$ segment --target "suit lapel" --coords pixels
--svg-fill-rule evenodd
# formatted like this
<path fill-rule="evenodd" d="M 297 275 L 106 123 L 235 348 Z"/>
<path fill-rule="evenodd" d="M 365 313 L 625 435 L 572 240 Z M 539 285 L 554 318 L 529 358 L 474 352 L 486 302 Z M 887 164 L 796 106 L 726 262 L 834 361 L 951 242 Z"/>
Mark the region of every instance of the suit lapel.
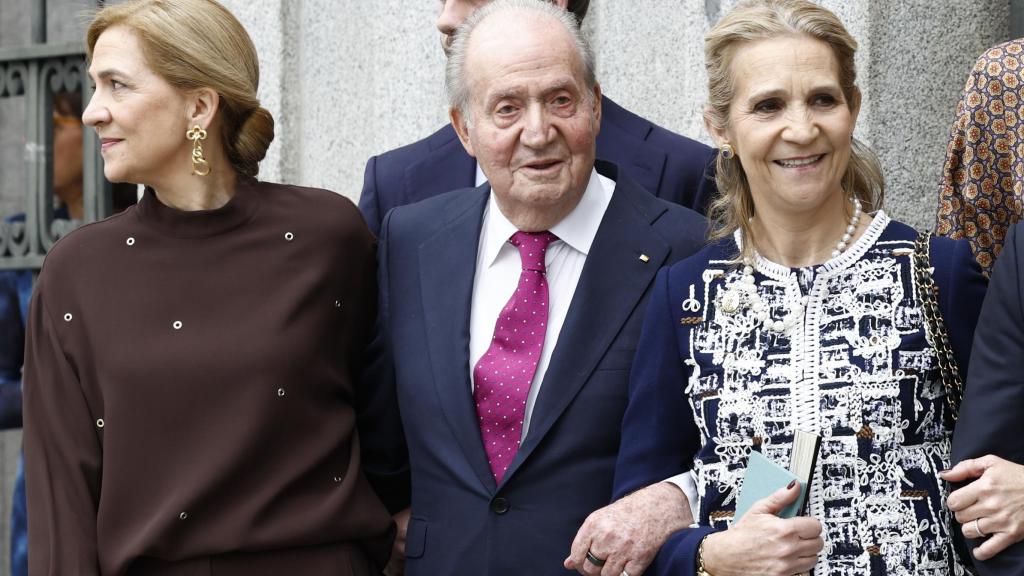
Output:
<path fill-rule="evenodd" d="M 459 194 L 450 221 L 420 247 L 419 258 L 424 325 L 436 390 L 444 416 L 469 463 L 487 490 L 492 493 L 496 485 L 483 448 L 472 397 L 469 373 L 469 325 L 474 274 L 483 212 L 490 187 L 484 186 Z"/>
<path fill-rule="evenodd" d="M 666 153 L 645 142 L 639 142 L 635 149 L 631 164 L 633 170 L 630 171 L 630 176 L 647 191 L 656 196 L 660 196 L 660 184 L 666 160 Z"/>
<path fill-rule="evenodd" d="M 404 197 L 399 205 L 409 204 L 453 190 L 475 187 L 476 161 L 466 153 L 453 128 L 449 124 L 430 139 L 431 150 L 429 154 L 406 169 L 403 193 Z"/>
<path fill-rule="evenodd" d="M 649 212 L 639 209 L 638 203 L 643 202 L 645 193 L 620 177 L 620 182 L 617 186 L 589 253 L 535 405 L 528 434 L 505 476 L 506 482 L 538 445 L 589 378 L 642 298 L 657 272 L 669 256 L 670 248 L 652 229 L 650 222 L 665 209 L 654 198 L 646 197 Z M 641 255 L 647 256 L 647 262 L 641 261 Z"/>

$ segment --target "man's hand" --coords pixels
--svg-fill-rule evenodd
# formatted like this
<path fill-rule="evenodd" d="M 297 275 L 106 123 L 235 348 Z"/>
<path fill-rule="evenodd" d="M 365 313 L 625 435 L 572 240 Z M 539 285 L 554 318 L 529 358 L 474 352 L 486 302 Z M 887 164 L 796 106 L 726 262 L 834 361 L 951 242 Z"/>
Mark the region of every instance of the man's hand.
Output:
<path fill-rule="evenodd" d="M 961 525 L 964 536 L 970 539 L 985 539 L 973 551 L 974 557 L 983 561 L 991 558 L 1011 545 L 1024 539 L 1024 466 L 1003 459 L 993 455 L 987 455 L 980 458 L 961 461 L 952 469 L 941 474 L 943 479 L 952 482 L 970 482 L 970 484 L 952 492 L 947 499 L 947 505 Z"/>
<path fill-rule="evenodd" d="M 683 529 L 692 523 L 692 515 L 686 497 L 678 487 L 665 481 L 642 489 L 590 514 L 575 537 L 570 555 L 564 562 L 565 568 L 590 576 L 620 576 L 624 573 L 633 576 L 639 576 L 649 565 L 659 549 L 673 532 Z M 597 566 L 587 559 L 588 550 L 593 557 L 604 560 L 603 566 Z"/>
<path fill-rule="evenodd" d="M 405 550 L 406 538 L 410 515 L 410 508 L 406 508 L 393 516 L 397 529 L 391 557 L 384 571 L 385 576 L 401 576 L 404 572 Z"/>

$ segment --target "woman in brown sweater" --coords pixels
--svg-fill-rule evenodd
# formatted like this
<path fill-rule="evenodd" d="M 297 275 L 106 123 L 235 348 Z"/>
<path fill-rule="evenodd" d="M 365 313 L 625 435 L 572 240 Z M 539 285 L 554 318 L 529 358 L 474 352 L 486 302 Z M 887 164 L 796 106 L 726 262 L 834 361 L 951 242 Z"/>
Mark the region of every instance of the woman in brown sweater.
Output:
<path fill-rule="evenodd" d="M 146 184 L 147 192 L 137 207 L 68 235 L 53 248 L 41 273 L 30 313 L 25 376 L 25 448 L 30 522 L 29 571 L 34 575 L 173 575 L 248 576 L 373 574 L 387 559 L 392 533 L 391 518 L 362 471 L 356 431 L 356 376 L 371 328 L 376 304 L 373 240 L 356 209 L 347 199 L 327 191 L 263 183 L 254 178 L 273 136 L 273 119 L 256 98 L 258 63 L 253 43 L 236 19 L 214 0 L 133 0 L 100 10 L 88 29 L 89 76 L 97 87 L 83 118 L 100 136 L 107 179 Z M 373 415 L 366 421 L 383 427 L 393 415 Z M 393 438 L 373 437 L 373 448 Z"/>

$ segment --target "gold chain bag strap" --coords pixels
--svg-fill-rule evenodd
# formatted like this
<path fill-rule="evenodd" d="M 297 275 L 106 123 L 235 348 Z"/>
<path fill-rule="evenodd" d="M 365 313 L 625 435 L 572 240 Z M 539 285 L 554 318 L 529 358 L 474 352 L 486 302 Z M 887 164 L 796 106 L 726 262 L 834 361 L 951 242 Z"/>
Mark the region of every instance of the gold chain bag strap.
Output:
<path fill-rule="evenodd" d="M 931 270 L 930 251 L 930 231 L 921 231 L 915 241 L 912 262 L 913 272 L 915 276 L 915 291 L 922 308 L 925 324 L 927 342 L 931 344 L 935 352 L 940 371 L 940 376 L 944 387 L 953 425 L 955 427 L 963 394 L 963 383 L 958 365 L 949 342 L 947 330 L 938 305 L 938 287 L 935 283 Z M 978 574 L 972 565 L 973 560 L 962 537 L 954 536 L 960 534 L 958 525 L 951 515 L 949 528 L 953 537 L 953 548 L 960 557 L 967 575 L 972 576 Z"/>
<path fill-rule="evenodd" d="M 930 251 L 930 231 L 922 231 L 918 235 L 914 245 L 913 261 L 913 272 L 915 276 L 915 290 L 923 312 L 927 339 L 935 351 L 941 377 L 954 426 L 957 420 L 960 404 L 963 397 L 963 382 L 958 365 L 949 342 L 947 330 L 938 305 L 938 286 L 935 284 L 931 270 Z"/>

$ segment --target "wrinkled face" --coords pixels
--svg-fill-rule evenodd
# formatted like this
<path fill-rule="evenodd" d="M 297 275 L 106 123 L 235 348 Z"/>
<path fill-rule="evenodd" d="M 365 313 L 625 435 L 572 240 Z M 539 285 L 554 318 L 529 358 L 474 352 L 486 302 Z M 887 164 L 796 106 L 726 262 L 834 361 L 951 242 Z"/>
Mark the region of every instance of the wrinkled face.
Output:
<path fill-rule="evenodd" d="M 64 203 L 69 204 L 76 202 L 82 195 L 83 161 L 83 127 L 79 118 L 62 114 L 55 110 L 53 114 L 53 188 L 55 193 Z"/>
<path fill-rule="evenodd" d="M 849 162 L 852 137 L 859 109 L 859 92 L 856 102 L 847 102 L 839 81 L 839 66 L 832 49 L 824 42 L 803 36 L 789 36 L 755 42 L 739 48 L 734 54 L 732 65 L 735 92 L 731 105 L 728 128 L 715 132 L 717 143 L 732 145 L 747 177 L 756 206 L 771 205 L 787 211 L 809 211 L 842 196 L 841 181 Z"/>
<path fill-rule="evenodd" d="M 481 23 L 472 35 L 465 67 L 465 79 L 470 91 L 469 118 L 454 108 L 453 122 L 468 152 L 475 157 L 490 183 L 497 202 L 505 214 L 525 210 L 566 214 L 576 205 L 586 188 L 594 165 L 596 138 L 599 130 L 600 110 L 599 87 L 589 92 L 583 77 L 583 67 L 572 39 L 560 24 L 547 18 L 514 14 L 509 18 L 493 17 Z"/>
<path fill-rule="evenodd" d="M 449 55 L 452 38 L 459 25 L 478 8 L 489 2 L 491 0 L 440 0 L 440 10 L 436 26 L 442 35 L 441 42 L 445 55 Z M 553 0 L 553 3 L 565 8 L 568 0 Z"/>
<path fill-rule="evenodd" d="M 95 84 L 95 91 L 83 116 L 84 123 L 94 128 L 100 138 L 105 175 L 110 181 L 152 184 L 178 172 L 189 173 L 191 145 L 184 136 L 188 128 L 188 103 L 184 95 L 151 70 L 145 61 L 140 43 L 134 33 L 123 27 L 113 27 L 103 32 L 96 42 L 89 70 L 89 76 Z"/>

